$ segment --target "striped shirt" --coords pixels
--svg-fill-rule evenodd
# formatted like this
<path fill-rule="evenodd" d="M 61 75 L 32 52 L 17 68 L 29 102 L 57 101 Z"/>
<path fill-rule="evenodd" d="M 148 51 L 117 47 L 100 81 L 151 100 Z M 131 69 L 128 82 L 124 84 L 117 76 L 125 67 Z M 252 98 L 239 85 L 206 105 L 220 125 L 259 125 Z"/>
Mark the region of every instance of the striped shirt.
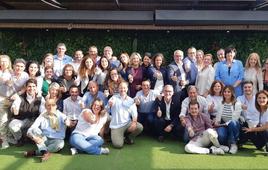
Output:
<path fill-rule="evenodd" d="M 231 104 L 224 103 L 223 107 L 222 116 L 221 115 L 222 121 L 227 122 L 231 120 L 232 120 L 232 107 L 235 107 L 233 106 L 235 105 Z"/>

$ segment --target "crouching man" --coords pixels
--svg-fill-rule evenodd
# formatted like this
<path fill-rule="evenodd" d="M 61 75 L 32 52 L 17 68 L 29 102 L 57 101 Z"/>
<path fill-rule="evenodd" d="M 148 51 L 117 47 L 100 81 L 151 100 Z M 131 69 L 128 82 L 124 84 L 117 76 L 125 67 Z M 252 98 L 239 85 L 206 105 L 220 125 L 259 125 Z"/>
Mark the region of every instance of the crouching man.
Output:
<path fill-rule="evenodd" d="M 188 153 L 209 154 L 223 154 L 229 150 L 230 149 L 226 146 L 221 146 L 218 141 L 217 137 L 218 137 L 217 133 L 212 127 L 211 121 L 208 117 L 208 116 L 204 114 L 199 112 L 199 104 L 198 102 L 194 100 L 189 103 L 189 113 L 185 118 L 186 124 L 186 128 L 188 132 L 190 138 L 190 142 L 185 146 L 185 151 Z"/>
<path fill-rule="evenodd" d="M 24 152 L 24 156 L 26 157 L 41 156 L 41 162 L 48 160 L 51 155 L 51 152 L 57 152 L 61 150 L 64 146 L 64 142 L 66 126 L 73 126 L 72 121 L 68 120 L 66 115 L 62 113 L 58 110 L 57 109 L 56 101 L 52 99 L 48 99 L 45 104 L 46 111 L 39 116 L 28 130 L 27 132 L 27 136 L 29 137 L 36 143 L 38 150 L 34 151 L 30 151 Z"/>

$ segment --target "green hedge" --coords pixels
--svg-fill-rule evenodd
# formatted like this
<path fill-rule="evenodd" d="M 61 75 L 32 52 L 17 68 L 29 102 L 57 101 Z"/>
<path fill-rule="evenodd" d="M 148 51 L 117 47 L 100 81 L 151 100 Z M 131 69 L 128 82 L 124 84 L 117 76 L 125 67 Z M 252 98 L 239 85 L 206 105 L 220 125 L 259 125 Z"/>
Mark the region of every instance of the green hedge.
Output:
<path fill-rule="evenodd" d="M 217 49 L 231 45 L 235 46 L 238 52 L 237 57 L 242 60 L 245 61 L 249 53 L 254 52 L 259 53 L 263 61 L 267 58 L 268 50 L 268 32 L 240 31 L 232 31 L 228 32 L 224 31 L 140 31 L 98 30 L 53 30 L 25 29 L 13 30 L 9 29 L 0 31 L 0 52 L 3 53 L 8 54 L 12 59 L 22 57 L 28 60 L 32 59 L 40 61 L 43 55 L 48 52 L 55 53 L 55 48 L 58 42 L 63 42 L 66 44 L 68 49 L 67 54 L 72 55 L 76 49 L 82 49 L 85 53 L 90 45 L 96 45 L 99 50 L 99 54 L 102 54 L 102 48 L 107 45 L 113 46 L 114 54 L 118 55 L 122 52 L 126 52 L 130 53 L 134 51 L 138 51 L 142 54 L 147 51 L 152 53 L 161 52 L 165 55 L 169 62 L 175 49 L 180 49 L 186 52 L 187 48 L 194 45 L 197 49 L 202 49 L 207 53 L 212 53 L 214 56 Z"/>

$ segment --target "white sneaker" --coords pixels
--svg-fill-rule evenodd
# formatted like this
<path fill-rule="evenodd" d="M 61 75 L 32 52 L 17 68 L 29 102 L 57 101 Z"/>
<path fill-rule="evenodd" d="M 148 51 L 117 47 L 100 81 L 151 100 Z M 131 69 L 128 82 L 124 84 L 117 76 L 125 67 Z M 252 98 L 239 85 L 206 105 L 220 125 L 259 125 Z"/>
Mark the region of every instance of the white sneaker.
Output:
<path fill-rule="evenodd" d="M 109 148 L 105 147 L 107 148 L 103 148 L 102 146 L 101 150 L 101 154 L 109 154 L 110 153 Z"/>
<path fill-rule="evenodd" d="M 231 146 L 229 152 L 229 153 L 234 154 L 236 154 L 238 149 L 237 145 L 235 144 L 231 144 Z"/>
<path fill-rule="evenodd" d="M 74 155 L 78 153 L 77 149 L 75 148 L 70 148 L 71 154 L 72 155 Z"/>
<path fill-rule="evenodd" d="M 9 143 L 7 141 L 3 141 L 2 144 L 2 145 L 1 149 L 5 149 L 9 148 Z"/>
<path fill-rule="evenodd" d="M 228 152 L 230 148 L 229 147 L 224 145 L 220 145 L 220 147 L 226 154 Z"/>
<path fill-rule="evenodd" d="M 214 146 L 213 146 L 209 149 L 211 149 L 213 154 L 219 155 L 223 155 L 226 153 L 220 148 L 218 148 Z"/>

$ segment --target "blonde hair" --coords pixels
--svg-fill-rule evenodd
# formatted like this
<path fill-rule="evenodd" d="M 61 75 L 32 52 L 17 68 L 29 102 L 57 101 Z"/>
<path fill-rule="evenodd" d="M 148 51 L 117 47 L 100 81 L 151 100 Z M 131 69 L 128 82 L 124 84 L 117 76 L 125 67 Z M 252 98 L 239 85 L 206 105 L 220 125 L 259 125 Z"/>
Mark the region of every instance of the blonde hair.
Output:
<path fill-rule="evenodd" d="M 12 71 L 12 64 L 9 56 L 7 55 L 0 55 L 0 61 L 1 63 L 1 59 L 4 58 L 8 59 L 8 70 L 11 71 Z"/>
<path fill-rule="evenodd" d="M 137 52 L 133 52 L 130 57 L 129 62 L 129 66 L 133 66 L 133 60 L 136 55 L 139 59 L 140 63 L 138 64 L 141 64 L 142 59 L 141 55 Z"/>
<path fill-rule="evenodd" d="M 250 53 L 246 61 L 245 68 L 245 69 L 249 69 L 250 65 L 249 62 L 251 57 L 255 56 L 257 59 L 257 63 L 255 67 L 256 71 L 260 71 L 261 70 L 261 66 L 260 57 L 258 54 L 259 53 L 252 52 L 254 53 Z"/>

